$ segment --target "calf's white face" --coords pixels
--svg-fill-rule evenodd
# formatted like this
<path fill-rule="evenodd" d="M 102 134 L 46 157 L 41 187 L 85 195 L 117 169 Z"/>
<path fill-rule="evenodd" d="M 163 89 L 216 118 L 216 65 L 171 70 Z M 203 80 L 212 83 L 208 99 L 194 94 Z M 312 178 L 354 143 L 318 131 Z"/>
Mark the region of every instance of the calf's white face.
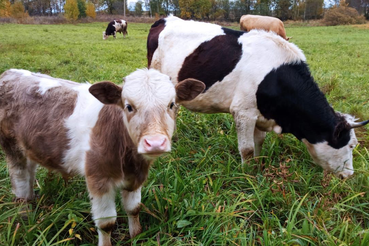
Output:
<path fill-rule="evenodd" d="M 175 127 L 175 122 L 177 107 L 175 101 L 180 100 L 184 101 L 193 99 L 205 89 L 205 84 L 197 80 L 189 79 L 182 81 L 175 87 L 168 76 L 161 73 L 153 69 L 147 70 L 138 70 L 125 78 L 125 82 L 122 88 L 110 82 L 102 82 L 91 86 L 90 91 L 95 97 L 105 104 L 118 104 L 123 110 L 123 119 L 129 135 L 132 141 L 137 148 L 138 153 L 142 154 L 149 159 L 158 157 L 160 154 L 171 151 L 171 140 Z"/>
<path fill-rule="evenodd" d="M 137 147 L 138 152 L 149 157 L 155 157 L 164 152 L 169 152 L 171 148 L 170 140 L 172 137 L 175 125 L 175 112 L 176 108 L 175 101 L 176 92 L 174 87 L 168 76 L 152 70 L 149 78 L 143 73 L 130 75 L 125 78 L 125 84 L 123 85 L 122 100 L 124 111 L 124 121 L 131 139 Z"/>

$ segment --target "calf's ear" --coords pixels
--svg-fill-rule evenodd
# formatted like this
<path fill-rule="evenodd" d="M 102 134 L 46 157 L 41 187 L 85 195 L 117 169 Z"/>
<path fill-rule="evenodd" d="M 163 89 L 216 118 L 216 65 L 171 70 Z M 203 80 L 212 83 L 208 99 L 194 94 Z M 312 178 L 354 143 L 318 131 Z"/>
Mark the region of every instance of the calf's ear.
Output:
<path fill-rule="evenodd" d="M 179 82 L 175 87 L 176 92 L 177 96 L 177 101 L 188 101 L 192 100 L 205 90 L 206 87 L 204 83 L 198 80 L 190 78 L 184 80 Z"/>
<path fill-rule="evenodd" d="M 105 82 L 100 82 L 92 85 L 89 89 L 89 92 L 101 102 L 104 104 L 116 104 L 120 105 L 121 104 L 121 100 L 122 88 L 113 83 L 108 81 L 103 81 Z"/>

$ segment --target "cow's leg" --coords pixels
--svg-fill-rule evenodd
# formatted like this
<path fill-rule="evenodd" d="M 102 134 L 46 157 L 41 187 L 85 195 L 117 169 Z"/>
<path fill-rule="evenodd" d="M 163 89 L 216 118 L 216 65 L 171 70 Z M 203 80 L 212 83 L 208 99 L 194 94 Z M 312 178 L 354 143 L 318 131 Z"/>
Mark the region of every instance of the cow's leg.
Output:
<path fill-rule="evenodd" d="M 256 109 L 249 109 L 247 110 L 231 111 L 235 121 L 238 139 L 238 147 L 243 163 L 252 156 L 254 152 L 254 134 L 255 126 L 257 118 L 257 114 Z"/>
<path fill-rule="evenodd" d="M 116 32 L 115 30 L 113 36 L 115 40 L 116 37 Z"/>
<path fill-rule="evenodd" d="M 98 243 L 99 246 L 111 246 L 111 233 L 114 228 L 117 214 L 116 209 L 115 200 L 115 196 L 116 192 L 113 186 L 106 183 L 105 184 L 99 183 L 102 185 L 99 187 L 92 184 L 90 185 L 91 181 L 87 180 L 88 185 L 89 189 L 91 202 L 92 206 L 92 214 L 95 224 L 98 229 L 99 242 Z M 106 190 L 106 192 L 102 195 L 98 188 L 101 188 L 101 190 Z"/>
<path fill-rule="evenodd" d="M 124 207 L 125 210 L 128 216 L 129 227 L 130 237 L 132 238 L 141 233 L 142 229 L 139 220 L 139 214 L 141 207 L 141 187 L 134 191 L 130 191 L 124 190 L 122 192 L 122 199 Z"/>
<path fill-rule="evenodd" d="M 261 151 L 262 147 L 263 144 L 266 136 L 266 132 L 260 130 L 255 127 L 254 134 L 254 141 L 255 147 L 254 152 L 254 156 L 260 156 Z"/>
<path fill-rule="evenodd" d="M 34 161 L 28 160 L 22 156 L 17 157 L 8 157 L 7 160 L 12 186 L 12 191 L 16 197 L 16 201 L 26 202 L 34 199 L 34 192 L 33 188 L 35 179 L 35 173 L 37 165 Z"/>

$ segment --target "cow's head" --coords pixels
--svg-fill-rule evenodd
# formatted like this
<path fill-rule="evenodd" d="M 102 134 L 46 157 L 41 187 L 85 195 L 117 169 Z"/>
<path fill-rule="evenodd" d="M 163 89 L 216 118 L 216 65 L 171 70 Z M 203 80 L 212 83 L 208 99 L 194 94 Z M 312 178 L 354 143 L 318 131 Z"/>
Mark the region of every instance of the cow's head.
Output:
<path fill-rule="evenodd" d="M 356 124 L 354 117 L 346 114 L 339 114 L 343 120 L 339 122 L 336 126 L 332 136 L 329 136 L 329 140 L 322 142 L 313 144 L 309 143 L 306 139 L 302 139 L 303 143 L 307 146 L 308 151 L 316 163 L 323 167 L 323 169 L 327 170 L 334 173 L 338 177 L 343 178 L 347 178 L 354 174 L 353 163 L 353 156 L 352 152 L 355 147 L 358 143 L 354 130 L 354 128 L 366 125 L 369 121 L 364 121 Z"/>
<path fill-rule="evenodd" d="M 175 127 L 175 122 L 177 107 L 176 100 L 192 100 L 205 89 L 205 85 L 200 81 L 192 79 L 187 79 L 179 83 L 175 88 L 169 77 L 153 69 L 142 69 L 134 72 L 125 78 L 124 84 L 122 88 L 110 82 L 102 82 L 95 84 L 90 87 L 90 92 L 99 100 L 105 104 L 115 104 L 119 106 L 123 109 L 123 114 L 124 122 L 129 134 L 139 153 L 150 159 L 158 156 L 163 153 L 171 150 L 171 140 Z"/>

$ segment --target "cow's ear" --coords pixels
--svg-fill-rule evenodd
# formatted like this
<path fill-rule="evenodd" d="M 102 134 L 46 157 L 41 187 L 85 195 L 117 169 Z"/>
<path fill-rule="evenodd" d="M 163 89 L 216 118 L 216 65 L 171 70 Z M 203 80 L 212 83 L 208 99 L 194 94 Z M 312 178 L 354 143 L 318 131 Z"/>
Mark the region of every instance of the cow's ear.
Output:
<path fill-rule="evenodd" d="M 198 80 L 190 78 L 188 78 L 178 83 L 175 87 L 176 92 L 177 96 L 177 101 L 188 101 L 192 100 L 205 90 L 206 87 L 204 83 Z"/>
<path fill-rule="evenodd" d="M 100 82 L 92 85 L 89 89 L 89 92 L 101 102 L 104 104 L 121 104 L 121 100 L 122 88 L 113 83 L 108 81 L 103 81 L 105 82 Z"/>

